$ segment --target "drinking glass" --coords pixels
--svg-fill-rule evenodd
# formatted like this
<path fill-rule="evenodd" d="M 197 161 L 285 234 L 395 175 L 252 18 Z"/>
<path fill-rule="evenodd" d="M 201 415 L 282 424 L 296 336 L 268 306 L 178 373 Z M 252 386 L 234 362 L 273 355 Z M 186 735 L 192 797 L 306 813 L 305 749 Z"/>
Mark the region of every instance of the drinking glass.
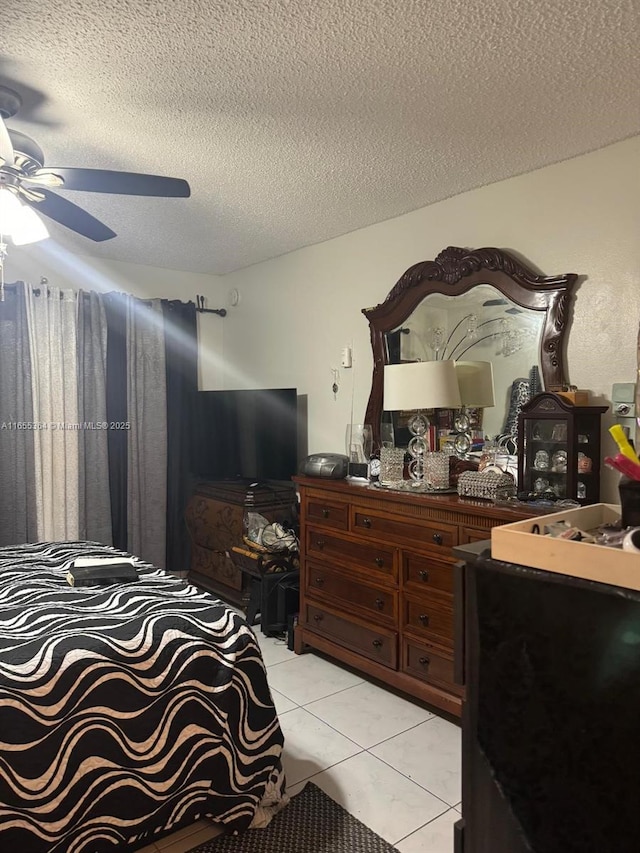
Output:
<path fill-rule="evenodd" d="M 346 453 L 350 463 L 367 464 L 370 458 L 372 451 L 372 427 L 368 424 L 347 424 L 345 439 Z"/>
<path fill-rule="evenodd" d="M 439 451 L 426 453 L 424 457 L 424 478 L 429 487 L 436 489 L 448 488 L 450 483 L 449 476 L 449 454 Z"/>
<path fill-rule="evenodd" d="M 393 448 L 395 445 L 394 426 L 392 422 L 382 422 L 381 424 L 380 435 L 381 447 L 389 447 Z"/>

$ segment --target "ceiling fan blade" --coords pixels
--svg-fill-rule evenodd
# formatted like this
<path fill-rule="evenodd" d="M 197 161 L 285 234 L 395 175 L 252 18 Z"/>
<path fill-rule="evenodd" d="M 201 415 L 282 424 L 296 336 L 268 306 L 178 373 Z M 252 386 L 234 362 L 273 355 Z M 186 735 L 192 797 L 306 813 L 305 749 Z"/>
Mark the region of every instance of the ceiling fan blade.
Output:
<path fill-rule="evenodd" d="M 72 230 L 96 242 L 101 242 L 115 237 L 116 233 L 83 209 L 69 201 L 44 188 L 38 188 L 38 196 L 42 196 L 41 200 L 36 201 L 24 198 L 25 202 L 38 212 L 43 214 Z"/>
<path fill-rule="evenodd" d="M 13 166 L 14 162 L 14 150 L 8 130 L 2 118 L 0 116 L 0 163 L 4 163 Z"/>
<path fill-rule="evenodd" d="M 49 167 L 39 170 L 29 177 L 35 184 L 41 176 L 56 175 L 64 180 L 64 190 L 72 190 L 130 195 L 185 198 L 190 196 L 190 185 L 183 179 L 137 173 L 81 168 L 64 168 Z"/>

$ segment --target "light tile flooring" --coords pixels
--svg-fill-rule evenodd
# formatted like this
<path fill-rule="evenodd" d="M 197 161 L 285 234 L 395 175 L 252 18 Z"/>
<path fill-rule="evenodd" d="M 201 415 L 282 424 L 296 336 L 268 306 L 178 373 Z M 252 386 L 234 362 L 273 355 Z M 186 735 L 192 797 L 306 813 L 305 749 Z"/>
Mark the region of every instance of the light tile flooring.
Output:
<path fill-rule="evenodd" d="M 284 764 L 290 794 L 295 796 L 310 779 L 346 809 L 403 853 L 453 853 L 453 824 L 460 818 L 461 752 L 460 727 L 312 652 L 296 657 L 281 640 L 265 637 L 256 625 L 256 635 L 261 646 L 273 696 L 285 737 Z M 147 847 L 140 853 L 184 853 L 219 833 L 217 826 L 201 821 Z"/>

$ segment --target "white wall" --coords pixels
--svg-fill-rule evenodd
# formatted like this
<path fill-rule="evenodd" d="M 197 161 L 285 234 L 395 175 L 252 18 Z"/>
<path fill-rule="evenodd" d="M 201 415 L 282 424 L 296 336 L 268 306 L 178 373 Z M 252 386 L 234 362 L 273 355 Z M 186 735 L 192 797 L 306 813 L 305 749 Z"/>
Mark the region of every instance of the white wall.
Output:
<path fill-rule="evenodd" d="M 196 295 L 206 296 L 208 307 L 215 308 L 225 307 L 226 291 L 219 276 L 172 270 L 111 260 L 103 260 L 71 254 L 63 249 L 55 240 L 49 239 L 42 243 L 21 247 L 9 246 L 5 269 L 5 281 L 24 280 L 36 286 L 44 275 L 50 284 L 65 288 L 92 290 L 100 292 L 119 290 L 144 298 L 166 298 L 195 302 Z M 222 367 L 223 319 L 216 315 L 198 314 L 200 345 L 199 356 L 199 380 L 201 389 L 221 387 L 224 371 Z"/>
<path fill-rule="evenodd" d="M 405 269 L 416 262 L 433 258 L 447 245 L 476 248 L 493 245 L 514 252 L 545 275 L 576 272 L 582 276 L 575 300 L 568 349 L 568 371 L 571 382 L 609 402 L 612 382 L 635 381 L 640 295 L 640 253 L 637 248 L 640 222 L 640 137 L 635 137 L 589 154 L 476 190 L 411 213 L 225 276 L 224 291 L 237 287 L 242 299 L 223 322 L 225 363 L 234 367 L 224 379 L 226 387 L 298 386 L 299 393 L 308 395 L 309 451 L 343 451 L 345 424 L 363 419 L 370 387 L 372 362 L 367 323 L 360 309 L 380 303 Z M 339 368 L 341 348 L 352 343 L 354 354 L 352 370 L 340 369 L 340 388 L 335 400 L 331 389 L 333 368 Z M 603 499 L 617 500 L 617 475 L 604 471 Z M 613 450 L 607 435 L 605 451 Z"/>
<path fill-rule="evenodd" d="M 433 258 L 447 245 L 477 248 L 491 245 L 513 251 L 544 275 L 577 271 L 582 279 L 576 296 L 568 349 L 568 371 L 571 381 L 609 403 L 612 382 L 636 380 L 636 343 L 640 310 L 640 254 L 637 248 L 640 222 L 640 136 L 589 154 L 476 190 L 326 242 L 220 277 L 69 255 L 51 239 L 36 246 L 9 248 L 5 280 L 25 279 L 36 285 L 44 274 L 52 284 L 90 289 L 120 289 L 140 296 L 194 299 L 196 294 L 206 295 L 210 307 L 227 307 L 229 316 L 200 315 L 201 388 L 295 387 L 308 398 L 309 451 L 344 451 L 345 424 L 363 419 L 370 388 L 372 364 L 368 325 L 360 309 L 380 303 L 406 268 L 419 261 Z M 603 499 L 617 500 L 617 475 L 604 471 Z M 340 368 L 341 348 L 353 345 L 353 368 Z M 240 305 L 229 308 L 228 293 L 236 286 L 240 292 Z M 334 399 L 332 369 L 339 370 L 339 390 Z M 614 450 L 607 436 L 605 451 Z"/>

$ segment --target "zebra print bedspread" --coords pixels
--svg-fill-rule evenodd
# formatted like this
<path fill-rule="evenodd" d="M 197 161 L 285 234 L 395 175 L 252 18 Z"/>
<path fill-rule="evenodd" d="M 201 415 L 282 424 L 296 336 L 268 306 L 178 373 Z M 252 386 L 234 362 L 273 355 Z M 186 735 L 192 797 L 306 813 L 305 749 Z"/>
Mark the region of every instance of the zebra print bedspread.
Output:
<path fill-rule="evenodd" d="M 64 577 L 75 556 L 123 554 L 97 544 L 51 542 L 0 549 L 0 850 L 27 853 L 99 853 L 143 846 L 163 832 L 208 814 L 236 831 L 246 828 L 260 813 L 261 803 L 276 811 L 285 802 L 280 757 L 283 741 L 257 642 L 250 628 L 235 612 L 207 594 L 138 560 L 140 581 L 118 586 L 72 588 Z"/>

